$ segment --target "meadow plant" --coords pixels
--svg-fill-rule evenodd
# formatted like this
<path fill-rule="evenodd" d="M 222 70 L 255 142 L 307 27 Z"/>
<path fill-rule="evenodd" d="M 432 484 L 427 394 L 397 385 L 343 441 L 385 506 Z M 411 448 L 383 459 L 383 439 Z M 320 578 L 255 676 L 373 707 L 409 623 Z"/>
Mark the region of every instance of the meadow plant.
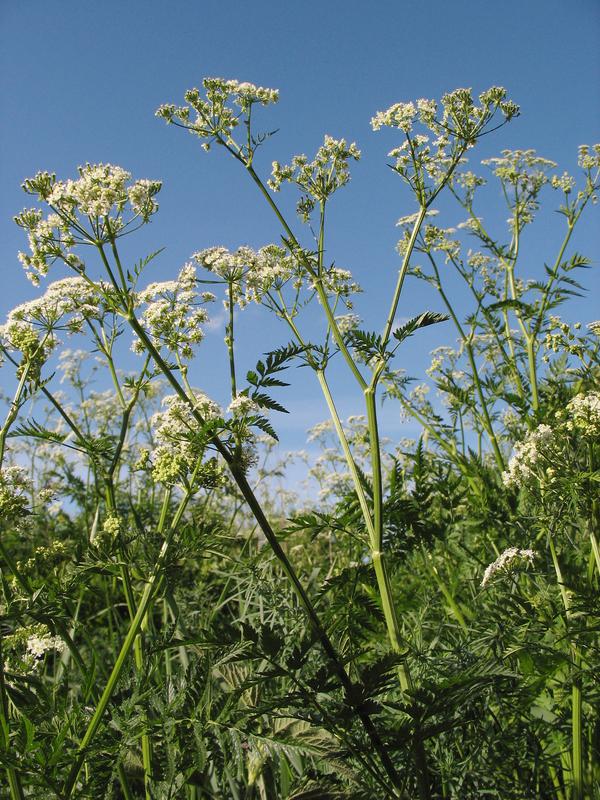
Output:
<path fill-rule="evenodd" d="M 238 162 L 281 226 L 281 243 L 231 249 L 205 242 L 172 280 L 141 285 L 158 252 L 129 265 L 118 240 L 146 225 L 158 210 L 159 180 L 136 180 L 120 166 L 86 164 L 68 181 L 42 171 L 22 185 L 38 204 L 15 217 L 30 245 L 18 258 L 34 285 L 66 267 L 41 297 L 11 310 L 0 332 L 3 367 L 15 370 L 15 387 L 0 433 L 2 636 L 0 648 L 0 756 L 10 800 L 31 796 L 153 798 L 410 798 L 543 797 L 582 800 L 598 791 L 598 643 L 600 394 L 598 388 L 598 324 L 569 326 L 554 311 L 580 288 L 572 274 L 591 261 L 569 250 L 573 230 L 600 187 L 600 146 L 579 149 L 580 182 L 531 150 L 507 151 L 483 162 L 499 185 L 509 211 L 507 240 L 496 239 L 478 212 L 477 199 L 487 179 L 467 169 L 467 155 L 485 135 L 518 117 L 519 109 L 499 86 L 474 97 L 470 89 L 394 105 L 373 115 L 372 130 L 390 129 L 400 140 L 389 154 L 392 170 L 411 191 L 417 210 L 400 218 L 399 269 L 377 332 L 363 330 L 355 308 L 361 288 L 348 270 L 334 264 L 326 246 L 327 209 L 362 155 L 356 144 L 327 135 L 312 159 L 301 153 L 261 176 L 254 158 L 272 134 L 255 130 L 257 112 L 277 102 L 278 90 L 213 77 L 185 93 L 185 105 L 161 105 L 156 115 Z M 331 416 L 310 435 L 322 450 L 308 466 L 319 496 L 296 495 L 285 485 L 285 465 L 267 465 L 276 445 L 276 414 L 287 411 L 274 394 L 288 385 L 282 374 L 295 362 L 313 373 Z M 524 230 L 535 221 L 545 189 L 559 193 L 566 229 L 558 254 L 540 279 L 519 273 Z M 229 400 L 221 405 L 194 384 L 194 364 L 217 295 L 222 294 Z M 251 302 L 277 316 L 290 339 L 242 372 L 235 340 L 239 316 Z M 392 363 L 418 330 L 444 322 L 453 324 L 458 342 L 437 349 L 419 385 Z M 423 431 L 420 440 L 394 444 L 380 434 L 379 398 L 391 398 Z M 407 277 L 428 283 L 440 310 L 398 319 Z M 333 359 L 343 362 L 357 389 L 356 415 L 342 420 L 330 378 Z M 442 228 L 434 204 L 442 191 L 455 199 L 463 221 Z M 449 269 L 461 280 L 473 306 L 465 316 L 447 283 Z M 287 218 L 277 195 L 294 191 L 298 221 Z M 134 371 L 123 372 L 125 338 L 138 359 Z M 313 332 L 316 310 L 322 322 L 320 339 Z M 111 389 L 93 388 L 103 374 Z M 56 387 L 56 355 L 64 389 Z M 476 243 L 465 253 L 465 234 Z"/>

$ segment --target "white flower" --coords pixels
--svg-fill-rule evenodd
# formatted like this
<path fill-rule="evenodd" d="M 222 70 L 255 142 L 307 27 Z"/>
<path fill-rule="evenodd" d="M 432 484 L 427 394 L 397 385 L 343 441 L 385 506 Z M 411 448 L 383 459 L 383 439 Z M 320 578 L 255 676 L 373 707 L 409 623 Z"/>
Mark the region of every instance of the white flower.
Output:
<path fill-rule="evenodd" d="M 503 551 L 498 558 L 487 567 L 480 585 L 483 589 L 498 572 L 510 570 L 522 563 L 526 565 L 532 565 L 535 558 L 534 550 L 529 549 L 520 549 L 515 547 L 511 547 Z"/>
<path fill-rule="evenodd" d="M 567 418 L 565 425 L 568 430 L 572 431 L 576 431 L 585 436 L 593 437 L 600 436 L 600 392 L 592 392 L 586 395 L 581 394 L 577 395 L 568 403 L 566 408 Z"/>
<path fill-rule="evenodd" d="M 178 354 L 185 359 L 192 358 L 194 351 L 194 346 L 204 339 L 204 331 L 202 325 L 208 321 L 208 313 L 202 305 L 215 299 L 213 293 L 196 291 L 196 266 L 190 262 L 183 266 L 176 280 L 152 283 L 138 294 L 138 303 L 147 305 L 139 319 L 155 345 L 164 346 L 170 351 Z M 133 345 L 134 353 L 144 349 L 137 339 Z"/>
<path fill-rule="evenodd" d="M 26 651 L 33 659 L 38 660 L 42 658 L 46 652 L 54 649 L 59 652 L 64 651 L 65 645 L 61 638 L 57 636 L 52 636 L 48 634 L 39 635 L 35 634 L 30 636 L 27 640 L 26 645 Z"/>
<path fill-rule="evenodd" d="M 257 251 L 244 245 L 232 252 L 222 246 L 212 247 L 193 254 L 193 259 L 209 271 L 223 279 L 228 285 L 227 291 L 231 293 L 233 299 L 241 308 L 252 302 L 260 303 L 272 287 L 281 288 L 284 284 L 297 270 L 297 265 L 284 249 L 275 245 L 268 245 Z"/>
<path fill-rule="evenodd" d="M 396 103 L 384 111 L 377 112 L 375 116 L 371 119 L 372 130 L 377 131 L 384 127 L 394 127 L 399 128 L 407 133 L 411 130 L 413 122 L 417 114 L 417 110 L 412 102 L 406 103 Z"/>
<path fill-rule="evenodd" d="M 514 453 L 509 462 L 507 471 L 503 472 L 502 479 L 505 486 L 509 487 L 518 485 L 531 479 L 534 475 L 534 468 L 544 457 L 544 452 L 551 444 L 554 438 L 554 433 L 551 427 L 546 424 L 541 424 L 534 430 L 528 433 L 525 441 L 515 444 Z"/>
<path fill-rule="evenodd" d="M 259 412 L 259 405 L 249 396 L 240 394 L 233 398 L 227 409 L 227 411 L 236 417 L 241 417 Z"/>

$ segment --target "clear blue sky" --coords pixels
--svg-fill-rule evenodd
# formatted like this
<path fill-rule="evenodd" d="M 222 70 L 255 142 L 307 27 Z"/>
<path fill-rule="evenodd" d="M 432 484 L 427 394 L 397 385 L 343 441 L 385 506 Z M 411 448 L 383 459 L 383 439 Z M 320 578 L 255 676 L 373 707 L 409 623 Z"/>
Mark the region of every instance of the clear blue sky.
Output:
<path fill-rule="evenodd" d="M 399 100 L 438 96 L 461 85 L 478 90 L 504 84 L 523 112 L 510 126 L 487 138 L 475 158 L 495 155 L 503 148 L 534 148 L 569 171 L 575 171 L 577 144 L 600 140 L 600 3 L 596 0 L 384 0 L 380 2 L 334 1 L 211 3 L 188 0 L 106 0 L 101 3 L 69 0 L 0 2 L 0 81 L 2 91 L 0 234 L 3 276 L 0 316 L 35 293 L 20 271 L 15 252 L 24 248 L 24 236 L 11 219 L 28 201 L 19 188 L 23 179 L 44 168 L 68 178 L 82 162 L 109 162 L 122 165 L 138 177 L 162 178 L 161 208 L 152 225 L 136 236 L 137 257 L 164 245 L 166 249 L 148 277 L 154 280 L 171 277 L 195 250 L 217 244 L 258 246 L 279 239 L 277 226 L 240 169 L 219 152 L 203 153 L 195 140 L 153 118 L 159 103 L 180 101 L 186 88 L 199 84 L 203 76 L 231 77 L 281 89 L 281 102 L 264 114 L 265 126 L 281 129 L 258 162 L 266 168 L 274 157 L 286 162 L 294 152 L 313 153 L 325 133 L 357 141 L 364 155 L 331 215 L 330 258 L 351 270 L 368 291 L 358 303 L 367 328 L 379 327 L 398 264 L 394 247 L 400 232 L 393 226 L 398 217 L 415 210 L 386 165 L 386 153 L 393 143 L 389 135 L 373 134 L 368 123 L 373 113 Z M 598 207 L 586 220 L 574 245 L 596 261 L 587 283 L 596 290 L 571 313 L 585 321 L 600 317 Z M 254 308 L 245 320 L 243 355 L 251 359 L 288 338 Z M 322 404 L 308 411 L 308 376 L 301 372 L 294 418 L 276 421 L 296 446 L 306 425 L 327 415 Z M 217 357 L 221 334 L 208 344 L 194 381 L 222 400 L 226 374 Z M 529 251 L 533 272 L 553 256 L 557 217 L 549 215 L 530 236 Z M 399 313 L 403 316 L 440 305 L 425 287 L 409 284 Z M 405 352 L 410 373 L 424 374 L 426 350 L 441 340 L 423 339 L 424 347 Z M 342 411 L 348 414 L 361 410 L 342 383 Z M 448 226 L 459 221 L 458 211 L 443 218 Z M 390 432 L 400 432 L 390 415 Z"/>

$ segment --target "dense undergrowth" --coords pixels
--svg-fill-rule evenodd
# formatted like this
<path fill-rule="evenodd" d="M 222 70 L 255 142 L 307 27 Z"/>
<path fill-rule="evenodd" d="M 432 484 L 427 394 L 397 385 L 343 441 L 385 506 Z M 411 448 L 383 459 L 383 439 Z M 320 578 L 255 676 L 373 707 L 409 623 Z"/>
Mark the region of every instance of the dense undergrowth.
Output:
<path fill-rule="evenodd" d="M 498 87 L 475 99 L 464 89 L 434 101 L 398 104 L 373 118 L 373 128 L 390 127 L 400 135 L 391 166 L 413 191 L 418 212 L 403 219 L 398 279 L 378 332 L 363 330 L 352 303 L 358 288 L 349 273 L 329 263 L 325 242 L 325 207 L 349 178 L 349 162 L 361 156 L 356 146 L 327 136 L 314 161 L 297 156 L 289 166 L 275 162 L 269 182 L 254 171 L 253 154 L 269 137 L 253 130 L 255 112 L 278 99 L 275 91 L 213 78 L 187 94 L 185 107 L 163 106 L 157 114 L 238 160 L 282 225 L 282 241 L 259 250 L 214 248 L 196 253 L 174 281 L 140 285 L 149 259 L 124 264 L 117 240 L 147 222 L 157 209 L 158 181 L 131 182 L 128 172 L 109 165 L 85 165 L 72 182 L 41 172 L 23 186 L 42 205 L 18 215 L 31 247 L 20 259 L 35 283 L 62 265 L 63 273 L 40 297 L 13 310 L 1 330 L 2 372 L 15 378 L 0 435 L 0 525 L 1 605 L 0 698 L 2 797 L 269 800 L 273 798 L 475 798 L 583 800 L 600 792 L 599 572 L 600 322 L 571 326 L 556 316 L 557 307 L 581 290 L 576 274 L 591 263 L 571 249 L 572 232 L 599 186 L 600 149 L 581 147 L 577 180 L 530 151 L 507 152 L 485 164 L 502 189 L 510 217 L 505 242 L 486 228 L 476 205 L 483 178 L 466 169 L 465 156 L 480 136 L 519 114 Z M 276 430 L 290 365 L 303 364 L 326 399 L 332 418 L 312 432 L 321 454 L 307 464 L 316 491 L 296 493 L 286 482 L 286 459 L 277 453 Z M 214 297 L 204 286 L 223 295 L 232 403 L 225 409 L 191 384 L 194 360 Z M 236 318 L 253 301 L 281 319 L 282 345 L 242 372 L 236 358 Z M 558 254 L 545 253 L 524 275 L 519 258 L 523 232 L 533 221 L 544 192 L 558 196 L 565 234 Z M 424 327 L 442 323 L 456 328 L 456 347 L 434 350 L 426 384 L 415 384 L 393 361 Z M 381 396 L 420 425 L 420 439 L 393 444 L 379 434 L 378 411 Z M 344 361 L 357 387 L 356 417 L 340 420 L 327 368 L 333 358 Z M 429 282 L 434 311 L 397 322 L 405 276 Z M 459 231 L 432 225 L 433 204 L 441 191 L 454 195 L 464 220 Z M 298 189 L 299 232 L 275 201 L 287 182 Z M 125 338 L 140 359 L 134 371 L 119 368 Z M 449 271 L 464 284 L 458 300 L 447 286 Z M 313 325 L 317 308 L 323 320 L 322 334 Z"/>

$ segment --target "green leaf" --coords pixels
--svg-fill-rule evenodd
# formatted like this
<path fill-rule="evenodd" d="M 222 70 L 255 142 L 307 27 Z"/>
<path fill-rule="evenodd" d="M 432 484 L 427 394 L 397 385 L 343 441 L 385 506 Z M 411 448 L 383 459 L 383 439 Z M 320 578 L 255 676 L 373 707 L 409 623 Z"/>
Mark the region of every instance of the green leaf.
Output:
<path fill-rule="evenodd" d="M 392 335 L 399 343 L 412 335 L 418 329 L 449 320 L 448 315 L 436 312 L 427 311 L 411 319 L 401 326 L 393 331 Z"/>
<path fill-rule="evenodd" d="M 258 406 L 262 408 L 266 408 L 284 413 L 289 413 L 283 406 L 276 401 L 271 398 L 267 395 L 263 393 L 257 392 L 253 392 L 251 396 Z"/>

